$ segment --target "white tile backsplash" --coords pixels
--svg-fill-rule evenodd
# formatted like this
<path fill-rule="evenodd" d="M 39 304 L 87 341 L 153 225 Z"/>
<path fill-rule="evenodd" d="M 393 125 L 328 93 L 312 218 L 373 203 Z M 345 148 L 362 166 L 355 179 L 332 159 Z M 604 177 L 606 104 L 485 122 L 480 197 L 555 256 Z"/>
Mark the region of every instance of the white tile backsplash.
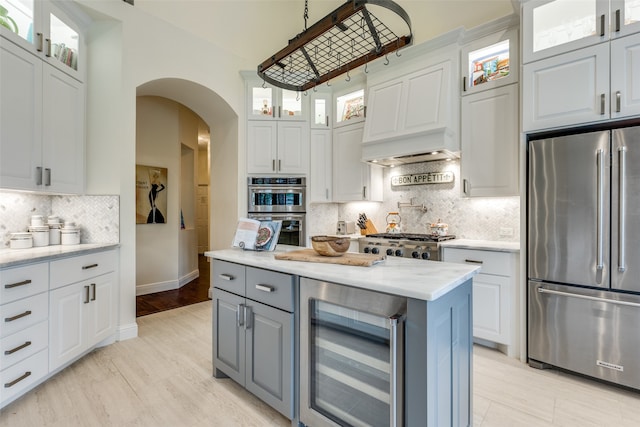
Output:
<path fill-rule="evenodd" d="M 47 195 L 7 191 L 0 191 L 0 248 L 8 247 L 11 232 L 26 231 L 30 223 L 31 215 L 41 215 L 45 218 L 50 215 L 58 215 L 62 221 L 74 221 L 81 230 L 81 243 L 119 243 L 119 196 L 112 195 L 88 196 L 69 196 Z"/>
<path fill-rule="evenodd" d="M 356 221 L 360 212 L 365 212 L 380 232 L 384 232 L 386 228 L 386 217 L 389 212 L 399 212 L 402 219 L 402 230 L 406 232 L 419 233 L 430 233 L 430 224 L 441 220 L 449 225 L 449 233 L 461 238 L 487 240 L 520 241 L 520 197 L 461 198 L 460 160 L 429 162 L 399 166 L 394 168 L 384 168 L 384 202 L 358 202 L 339 204 L 312 204 L 308 211 L 308 220 L 310 233 L 323 234 L 335 231 L 336 222 L 340 219 Z M 440 171 L 451 171 L 454 175 L 454 182 L 446 184 L 430 184 L 392 187 L 390 183 L 392 175 L 403 175 Z M 425 213 L 420 208 L 398 207 L 398 203 L 410 203 L 412 199 L 415 205 L 424 205 L 428 208 Z M 500 236 L 500 228 L 509 228 L 513 230 L 513 236 Z"/>

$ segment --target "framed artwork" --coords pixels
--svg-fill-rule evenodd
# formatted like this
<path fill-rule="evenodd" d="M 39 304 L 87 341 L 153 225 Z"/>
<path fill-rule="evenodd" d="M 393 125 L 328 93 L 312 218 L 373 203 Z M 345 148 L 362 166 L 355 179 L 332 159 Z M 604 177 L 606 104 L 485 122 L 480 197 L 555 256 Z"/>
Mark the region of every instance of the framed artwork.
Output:
<path fill-rule="evenodd" d="M 166 223 L 167 205 L 167 176 L 168 172 L 167 168 L 141 165 L 136 165 L 136 224 L 151 224 Z"/>

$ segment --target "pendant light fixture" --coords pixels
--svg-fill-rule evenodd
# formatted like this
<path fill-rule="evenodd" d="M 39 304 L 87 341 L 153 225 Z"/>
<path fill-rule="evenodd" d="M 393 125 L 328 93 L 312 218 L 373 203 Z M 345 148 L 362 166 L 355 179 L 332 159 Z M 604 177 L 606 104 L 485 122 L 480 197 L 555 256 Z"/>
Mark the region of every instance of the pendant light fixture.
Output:
<path fill-rule="evenodd" d="M 306 23 L 308 16 L 308 0 L 305 0 L 305 10 L 304 14 L 305 30 L 290 40 L 287 46 L 257 66 L 257 73 L 264 81 L 281 88 L 297 91 L 306 91 L 344 73 L 351 71 L 371 61 L 395 51 L 412 43 L 411 23 L 407 14 L 398 4 L 388 0 L 349 0 L 307 29 Z M 381 7 L 382 15 L 391 15 L 389 19 L 405 31 L 405 35 L 398 35 L 392 30 L 391 25 L 386 25 L 369 10 L 368 5 Z"/>

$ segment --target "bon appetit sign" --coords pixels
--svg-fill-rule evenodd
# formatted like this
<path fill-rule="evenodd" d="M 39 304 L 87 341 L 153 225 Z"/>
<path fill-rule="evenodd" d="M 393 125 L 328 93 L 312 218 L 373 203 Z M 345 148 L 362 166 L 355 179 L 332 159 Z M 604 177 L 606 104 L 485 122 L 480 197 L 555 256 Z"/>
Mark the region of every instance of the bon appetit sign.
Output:
<path fill-rule="evenodd" d="M 394 186 L 417 185 L 428 184 L 439 184 L 450 183 L 454 181 L 454 176 L 453 172 L 448 171 L 446 172 L 431 172 L 416 174 L 393 176 L 391 178 L 391 185 Z"/>

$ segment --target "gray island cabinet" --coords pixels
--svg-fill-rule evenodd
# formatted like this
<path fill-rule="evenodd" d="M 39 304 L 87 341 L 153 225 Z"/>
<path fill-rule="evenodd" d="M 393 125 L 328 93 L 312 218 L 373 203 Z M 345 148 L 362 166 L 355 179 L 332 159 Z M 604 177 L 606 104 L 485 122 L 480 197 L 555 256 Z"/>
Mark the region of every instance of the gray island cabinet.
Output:
<path fill-rule="evenodd" d="M 478 271 L 478 267 L 459 264 L 392 258 L 370 267 L 276 260 L 273 252 L 259 252 L 226 249 L 204 253 L 212 259 L 213 313 L 213 373 L 216 378 L 229 377 L 291 420 L 293 426 L 320 427 L 346 425 L 407 426 L 469 426 L 472 422 L 472 278 Z M 394 304 L 388 313 L 383 310 L 384 300 Z M 300 248 L 278 246 L 277 253 Z M 310 286 L 319 287 L 320 291 L 310 298 Z M 324 299 L 330 294 L 337 295 L 337 300 Z M 364 411 L 377 414 L 368 420 Z"/>

